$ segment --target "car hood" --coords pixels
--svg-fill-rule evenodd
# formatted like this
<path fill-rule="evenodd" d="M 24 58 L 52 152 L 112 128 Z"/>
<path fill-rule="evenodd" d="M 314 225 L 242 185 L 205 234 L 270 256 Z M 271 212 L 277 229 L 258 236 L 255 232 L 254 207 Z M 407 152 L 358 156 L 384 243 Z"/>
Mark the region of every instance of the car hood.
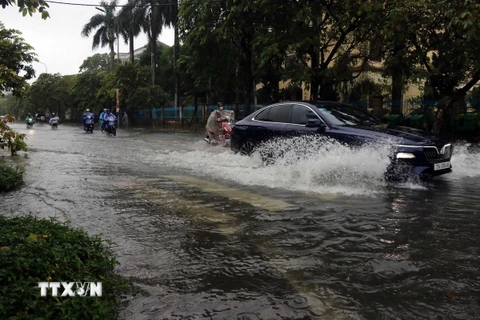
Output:
<path fill-rule="evenodd" d="M 391 128 L 386 124 L 377 124 L 379 125 L 365 126 L 339 126 L 335 127 L 344 132 L 348 132 L 366 138 L 370 138 L 376 140 L 389 140 L 395 143 L 413 145 L 439 145 L 443 143 L 440 138 L 436 136 L 417 129 L 407 127 L 399 126 Z"/>

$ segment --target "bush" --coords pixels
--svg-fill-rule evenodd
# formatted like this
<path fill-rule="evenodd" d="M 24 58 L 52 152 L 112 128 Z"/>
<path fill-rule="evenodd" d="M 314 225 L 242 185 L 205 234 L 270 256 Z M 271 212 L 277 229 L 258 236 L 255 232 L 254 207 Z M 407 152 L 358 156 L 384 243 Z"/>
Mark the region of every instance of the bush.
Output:
<path fill-rule="evenodd" d="M 18 166 L 14 167 L 6 164 L 0 161 L 0 192 L 10 191 L 15 189 L 22 185 L 23 181 L 24 169 Z"/>
<path fill-rule="evenodd" d="M 114 268 L 118 263 L 110 249 L 104 246 L 105 241 L 97 236 L 90 237 L 83 231 L 71 228 L 53 219 L 48 220 L 31 217 L 7 218 L 0 215 L 0 319 L 108 319 L 116 319 L 120 305 L 119 295 L 129 289 L 129 282 L 114 273 Z M 102 282 L 102 297 L 83 296 L 65 297 L 59 297 L 64 289 L 60 287 L 58 297 L 53 297 L 49 288 L 46 297 L 41 297 L 38 282 Z"/>
<path fill-rule="evenodd" d="M 0 121 L 0 148 L 4 149 L 6 147 L 11 151 L 11 155 L 15 155 L 19 151 L 27 151 L 27 146 L 25 142 L 26 134 L 18 133 L 9 127 L 4 121 Z M 12 122 L 14 120 L 12 116 L 8 116 L 8 121 Z"/>

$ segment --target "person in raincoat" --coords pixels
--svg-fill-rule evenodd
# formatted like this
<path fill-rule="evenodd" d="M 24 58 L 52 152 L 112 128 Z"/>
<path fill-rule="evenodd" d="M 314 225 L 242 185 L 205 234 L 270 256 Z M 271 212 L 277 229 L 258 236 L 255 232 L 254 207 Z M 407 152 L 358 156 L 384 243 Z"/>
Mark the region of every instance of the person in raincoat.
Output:
<path fill-rule="evenodd" d="M 206 129 L 206 140 L 210 139 L 210 132 L 214 133 L 215 134 L 219 134 L 222 130 L 218 123 L 223 114 L 224 107 L 222 102 L 218 102 L 217 105 L 217 109 L 212 112 L 207 120 Z"/>
<path fill-rule="evenodd" d="M 103 109 L 103 111 L 104 112 L 100 113 L 99 117 L 100 127 L 103 133 L 104 127 L 104 117 L 107 110 L 108 109 Z"/>
<path fill-rule="evenodd" d="M 34 118 L 31 114 L 32 113 L 28 113 L 25 120 L 26 124 L 30 123 L 29 122 L 30 119 L 32 122 L 33 123 L 35 123 L 35 119 Z"/>

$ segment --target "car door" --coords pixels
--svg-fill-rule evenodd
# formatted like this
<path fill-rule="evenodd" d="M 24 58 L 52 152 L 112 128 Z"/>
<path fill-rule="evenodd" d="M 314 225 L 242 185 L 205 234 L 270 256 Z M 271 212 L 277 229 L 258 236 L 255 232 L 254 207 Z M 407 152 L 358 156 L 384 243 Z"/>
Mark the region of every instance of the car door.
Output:
<path fill-rule="evenodd" d="M 253 121 L 255 124 L 254 126 L 250 126 L 248 136 L 253 138 L 254 142 L 259 143 L 276 137 L 280 137 L 285 135 L 285 127 L 287 122 L 289 122 L 291 109 L 291 104 L 287 103 L 288 104 L 280 104 L 274 105 L 263 110 L 254 117 Z"/>

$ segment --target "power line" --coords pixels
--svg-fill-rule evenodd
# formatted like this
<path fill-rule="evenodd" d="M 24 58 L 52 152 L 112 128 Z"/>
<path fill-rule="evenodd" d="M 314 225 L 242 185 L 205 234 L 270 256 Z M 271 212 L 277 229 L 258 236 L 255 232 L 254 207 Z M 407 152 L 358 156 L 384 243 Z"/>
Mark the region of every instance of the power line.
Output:
<path fill-rule="evenodd" d="M 172 6 L 188 4 L 198 4 L 207 3 L 220 2 L 223 0 L 206 0 L 202 1 L 186 1 L 168 3 L 164 3 L 154 4 L 154 6 Z M 52 0 L 48 0 L 44 2 L 46 2 L 52 4 L 68 5 L 75 6 L 93 7 L 97 7 L 101 5 L 99 4 L 93 4 L 79 3 L 75 3 L 59 1 Z M 116 7 L 124 7 L 129 6 L 129 4 L 121 5 L 117 4 Z"/>

